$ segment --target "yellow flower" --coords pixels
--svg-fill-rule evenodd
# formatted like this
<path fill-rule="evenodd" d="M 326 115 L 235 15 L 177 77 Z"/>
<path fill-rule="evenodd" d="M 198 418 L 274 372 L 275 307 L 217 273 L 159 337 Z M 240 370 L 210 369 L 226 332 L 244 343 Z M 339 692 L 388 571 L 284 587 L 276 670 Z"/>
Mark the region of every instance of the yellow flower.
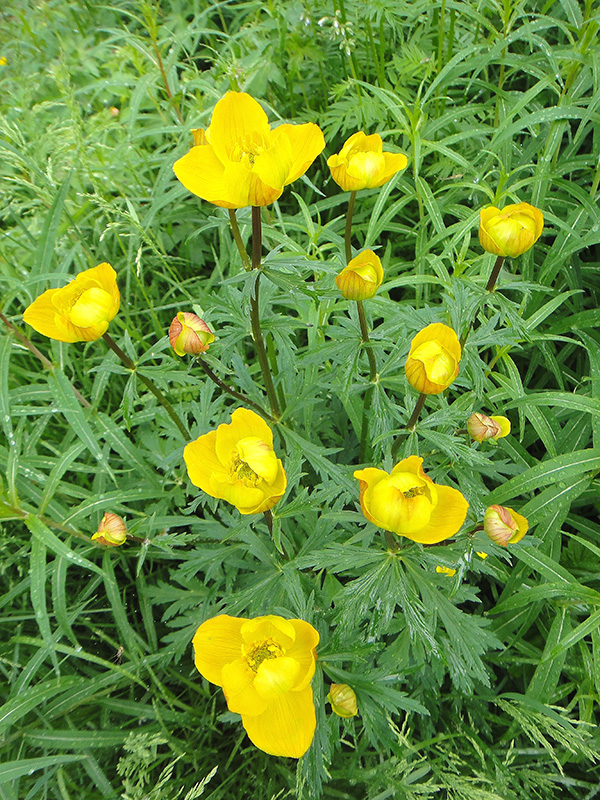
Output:
<path fill-rule="evenodd" d="M 92 535 L 91 540 L 96 542 L 101 545 L 113 547 L 122 545 L 126 541 L 127 535 L 126 525 L 123 519 L 119 515 L 106 511 L 99 525 L 96 533 Z"/>
<path fill-rule="evenodd" d="M 520 203 L 507 205 L 501 210 L 493 206 L 481 210 L 480 215 L 479 240 L 484 250 L 498 256 L 515 258 L 530 249 L 541 235 L 544 223 L 542 211 L 527 203 Z"/>
<path fill-rule="evenodd" d="M 241 714 L 243 727 L 255 746 L 272 755 L 299 758 L 308 750 L 313 738 L 316 722 L 312 690 L 310 683 L 315 671 L 316 649 L 320 634 L 308 623 L 299 619 L 287 620 L 279 616 L 269 615 L 248 620 L 221 614 L 204 622 L 198 629 L 193 639 L 196 667 L 204 678 L 222 688 L 230 711 Z"/>
<path fill-rule="evenodd" d="M 482 442 L 491 439 L 497 440 L 506 436 L 510 433 L 511 427 L 511 423 L 506 417 L 500 416 L 488 416 L 484 414 L 475 412 L 471 415 L 467 422 L 467 430 L 469 434 L 475 441 Z"/>
<path fill-rule="evenodd" d="M 372 250 L 367 249 L 351 260 L 335 279 L 336 285 L 345 299 L 356 300 L 364 300 L 374 297 L 383 280 L 383 269 L 379 258 Z"/>
<path fill-rule="evenodd" d="M 38 332 L 50 338 L 64 342 L 91 341 L 99 339 L 106 331 L 110 322 L 117 313 L 120 303 L 120 296 L 116 281 L 116 272 L 109 263 L 103 263 L 77 275 L 75 279 L 62 288 L 46 290 L 24 311 L 23 319 Z"/>
<path fill-rule="evenodd" d="M 360 502 L 363 513 L 368 520 L 380 527 L 418 542 L 429 544 L 437 543 L 456 534 L 464 522 L 469 504 L 459 491 L 448 486 L 436 485 L 422 470 L 423 458 L 411 456 L 397 464 L 390 474 L 381 469 L 371 468 L 355 471 L 354 475 L 360 482 Z"/>
<path fill-rule="evenodd" d="M 215 205 L 232 209 L 250 206 L 265 206 L 275 201 L 282 193 L 284 187 L 302 176 L 326 145 L 320 127 L 312 123 L 298 125 L 282 124 L 271 131 L 266 114 L 258 102 L 246 93 L 229 92 L 215 105 L 209 129 L 193 129 L 195 147 L 175 163 L 173 168 L 177 177 L 190 192 Z"/>
<path fill-rule="evenodd" d="M 488 556 L 488 554 L 486 552 L 482 551 L 476 551 L 476 554 L 483 560 L 485 560 Z"/>
<path fill-rule="evenodd" d="M 233 412 L 231 423 L 220 425 L 216 430 L 199 437 L 184 448 L 184 458 L 191 482 L 211 496 L 225 500 L 233 505 L 243 514 L 257 514 L 272 508 L 282 497 L 286 488 L 286 475 L 281 462 L 274 453 L 272 432 L 264 420 L 250 409 L 238 408 Z"/>
<path fill-rule="evenodd" d="M 210 343 L 216 338 L 206 323 L 193 312 L 178 312 L 172 321 L 168 333 L 171 346 L 179 356 L 183 356 L 187 353 L 195 355 L 207 352 Z"/>
<path fill-rule="evenodd" d="M 381 137 L 377 134 L 367 135 L 361 131 L 354 134 L 346 141 L 339 154 L 332 155 L 327 162 L 334 180 L 344 191 L 356 191 L 367 188 L 376 188 L 382 186 L 398 172 L 406 167 L 408 158 L 403 154 L 395 154 L 383 151 Z"/>
<path fill-rule="evenodd" d="M 436 573 L 443 574 L 444 574 L 450 577 L 454 576 L 456 573 L 456 569 L 450 568 L 446 566 L 439 565 L 437 566 L 436 567 Z"/>
<path fill-rule="evenodd" d="M 5 66 L 8 62 L 6 57 L 5 56 L 1 56 L 0 59 L 0 66 Z"/>
<path fill-rule="evenodd" d="M 409 354 L 405 367 L 406 376 L 410 384 L 418 391 L 428 395 L 441 393 L 454 381 L 459 372 L 459 364 L 461 357 L 461 347 L 457 336 L 453 329 L 441 323 L 435 323 L 429 325 L 418 333 L 412 340 Z"/>
<path fill-rule="evenodd" d="M 504 546 L 520 541 L 524 536 L 529 528 L 529 524 L 527 519 L 510 508 L 497 505 L 493 505 L 487 508 L 484 517 L 484 528 L 485 532 L 492 541 L 499 545 Z"/>
<path fill-rule="evenodd" d="M 343 718 L 350 718 L 358 714 L 356 695 L 353 689 L 346 684 L 331 684 L 329 693 L 327 699 L 331 705 L 334 713 Z"/>

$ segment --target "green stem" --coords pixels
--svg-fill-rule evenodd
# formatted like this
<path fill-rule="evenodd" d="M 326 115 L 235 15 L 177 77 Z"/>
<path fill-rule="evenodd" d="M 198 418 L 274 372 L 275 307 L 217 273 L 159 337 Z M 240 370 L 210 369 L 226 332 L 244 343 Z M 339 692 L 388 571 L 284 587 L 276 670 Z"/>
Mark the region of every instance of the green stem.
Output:
<path fill-rule="evenodd" d="M 269 366 L 260 324 L 259 313 L 259 284 L 261 274 L 259 270 L 257 273 L 254 291 L 250 298 L 250 311 L 252 334 L 255 345 L 256 353 L 258 359 L 271 409 L 272 414 L 276 421 L 280 419 L 281 413 Z"/>
<path fill-rule="evenodd" d="M 262 247 L 262 235 L 261 212 L 261 207 L 252 206 L 252 269 L 259 269 L 261 265 Z"/>
<path fill-rule="evenodd" d="M 352 221 L 355 205 L 356 195 L 356 191 L 350 193 L 350 195 L 346 217 L 345 232 L 345 250 L 346 262 L 349 263 L 352 257 L 351 237 L 352 227 Z"/>
<path fill-rule="evenodd" d="M 384 538 L 385 544 L 388 550 L 394 553 L 397 552 L 400 547 L 398 538 L 393 535 L 390 531 L 384 530 Z"/>
<path fill-rule="evenodd" d="M 267 525 L 271 539 L 273 536 L 273 518 L 271 510 L 267 510 L 263 512 L 265 521 Z"/>
<path fill-rule="evenodd" d="M 121 360 L 125 367 L 136 373 L 138 377 L 165 409 L 182 434 L 186 441 L 190 441 L 191 437 L 179 416 L 175 411 L 169 401 L 151 379 L 137 371 L 137 365 L 125 354 L 108 333 L 104 333 L 103 338 L 108 346 Z"/>
<path fill-rule="evenodd" d="M 236 216 L 236 209 L 228 209 L 229 217 L 230 222 L 235 243 L 241 256 L 243 268 L 248 271 L 252 268 L 251 267 L 250 261 L 242 239 Z"/>
<path fill-rule="evenodd" d="M 370 370 L 370 381 L 373 383 L 377 382 L 377 377 L 378 379 L 376 360 L 372 348 L 369 336 L 366 318 L 362 301 L 360 300 L 356 300 L 362 341 L 365 347 L 369 362 Z"/>
<path fill-rule="evenodd" d="M 409 431 L 414 431 L 416 423 L 421 412 L 424 406 L 427 396 L 425 393 L 421 393 L 418 398 L 415 407 L 411 416 L 406 426 Z"/>
<path fill-rule="evenodd" d="M 267 420 L 274 422 L 273 417 L 258 404 L 222 381 L 211 369 L 201 356 L 197 356 L 197 360 L 208 377 L 223 391 L 234 397 L 246 405 L 250 406 L 255 409 Z"/>
<path fill-rule="evenodd" d="M 486 290 L 489 292 L 493 291 L 501 268 L 505 258 L 504 256 L 498 256 L 495 263 L 490 277 L 486 286 Z"/>

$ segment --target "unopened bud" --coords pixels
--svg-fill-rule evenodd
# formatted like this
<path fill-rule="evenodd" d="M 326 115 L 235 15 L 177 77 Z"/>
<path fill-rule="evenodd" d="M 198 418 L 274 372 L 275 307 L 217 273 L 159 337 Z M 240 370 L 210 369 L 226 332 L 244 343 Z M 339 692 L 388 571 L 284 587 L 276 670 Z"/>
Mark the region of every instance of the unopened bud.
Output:
<path fill-rule="evenodd" d="M 487 508 L 484 517 L 484 529 L 489 538 L 498 545 L 505 546 L 520 541 L 528 530 L 529 524 L 527 519 L 510 508 L 497 505 L 493 505 Z"/>
<path fill-rule="evenodd" d="M 491 439 L 497 440 L 506 436 L 510 433 L 511 427 L 510 421 L 505 417 L 501 416 L 488 416 L 482 413 L 477 412 L 472 414 L 467 422 L 467 430 L 469 434 L 475 441 L 482 442 Z"/>
<path fill-rule="evenodd" d="M 127 536 L 127 531 L 125 521 L 119 516 L 110 512 L 106 512 L 103 517 L 99 525 L 96 533 L 91 537 L 92 541 L 96 541 L 98 544 L 110 547 L 119 546 L 125 543 Z"/>
<path fill-rule="evenodd" d="M 358 714 L 357 702 L 355 693 L 351 687 L 346 684 L 331 684 L 329 693 L 327 698 L 331 705 L 334 713 L 343 718 L 350 718 Z"/>
<path fill-rule="evenodd" d="M 186 354 L 198 355 L 205 352 L 216 337 L 205 322 L 192 312 L 178 312 L 171 324 L 168 333 L 171 346 L 180 357 Z"/>
<path fill-rule="evenodd" d="M 120 111 L 117 107 L 113 106 L 109 108 L 109 112 L 110 116 L 115 117 L 119 116 L 120 112 Z"/>
<path fill-rule="evenodd" d="M 370 249 L 364 251 L 350 261 L 348 265 L 336 276 L 335 281 L 340 292 L 346 299 L 355 300 L 364 300 L 374 297 L 383 280 L 383 270 L 380 258 Z"/>

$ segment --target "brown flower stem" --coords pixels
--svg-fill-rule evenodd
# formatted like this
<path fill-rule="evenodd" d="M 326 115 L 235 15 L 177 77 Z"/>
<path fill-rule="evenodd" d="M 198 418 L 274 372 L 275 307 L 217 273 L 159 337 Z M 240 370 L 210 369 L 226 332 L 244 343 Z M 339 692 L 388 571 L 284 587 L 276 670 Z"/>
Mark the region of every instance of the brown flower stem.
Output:
<path fill-rule="evenodd" d="M 201 356 L 197 356 L 197 360 L 200 365 L 208 377 L 223 391 L 234 397 L 246 405 L 255 409 L 267 420 L 274 422 L 274 418 L 258 404 L 222 381 L 211 369 Z"/>
<path fill-rule="evenodd" d="M 0 318 L 10 332 L 12 332 L 21 343 L 33 354 L 39 359 L 45 368 L 52 372 L 55 370 L 55 367 L 49 359 L 22 333 L 6 318 L 4 314 L 0 313 Z M 90 408 L 91 404 L 81 394 L 74 386 L 71 386 L 76 397 L 83 407 Z"/>
<path fill-rule="evenodd" d="M 352 227 L 352 221 L 354 212 L 356 196 L 356 191 L 350 192 L 350 195 L 346 217 L 345 230 L 345 250 L 346 262 L 349 263 L 352 257 L 351 237 Z"/>
<path fill-rule="evenodd" d="M 174 98 L 169 86 L 158 44 L 156 40 L 154 31 L 149 31 L 153 48 L 161 75 L 166 94 L 170 103 L 174 110 L 181 124 L 183 124 L 184 120 L 180 110 Z"/>
<path fill-rule="evenodd" d="M 459 342 L 461 349 L 463 348 L 470 332 L 472 330 L 475 320 L 473 319 L 468 326 L 462 335 L 459 341 Z"/>
<path fill-rule="evenodd" d="M 489 292 L 493 291 L 501 268 L 505 258 L 504 256 L 498 256 L 495 263 L 490 277 L 486 286 L 486 290 Z"/>
<path fill-rule="evenodd" d="M 418 398 L 415 407 L 411 416 L 406 426 L 409 431 L 414 431 L 417 420 L 424 406 L 427 396 L 425 393 L 421 393 Z"/>
<path fill-rule="evenodd" d="M 477 532 L 484 531 L 484 526 L 483 524 L 479 524 L 472 529 L 466 532 L 466 535 L 471 536 L 475 534 Z"/>
<path fill-rule="evenodd" d="M 369 362 L 370 370 L 370 381 L 373 383 L 377 382 L 378 377 L 376 361 L 372 348 L 369 336 L 366 318 L 362 301 L 360 300 L 356 300 L 362 341 L 365 347 Z"/>
<path fill-rule="evenodd" d="M 272 413 L 274 420 L 277 421 L 281 418 L 281 413 L 276 392 L 274 386 L 263 339 L 259 316 L 259 285 L 261 274 L 258 270 L 256 277 L 254 291 L 250 298 L 250 311 L 252 334 L 256 351 Z"/>
<path fill-rule="evenodd" d="M 251 263 L 244 245 L 237 220 L 235 209 L 228 209 L 230 223 L 234 240 L 241 257 L 243 268 L 248 271 L 251 269 Z"/>
<path fill-rule="evenodd" d="M 261 211 L 261 207 L 252 206 L 252 268 L 257 269 L 261 267 L 262 245 L 262 232 Z"/>
<path fill-rule="evenodd" d="M 400 546 L 397 536 L 396 538 L 390 531 L 384 530 L 384 538 L 385 544 L 388 550 L 394 553 L 397 552 Z"/>
<path fill-rule="evenodd" d="M 179 416 L 173 408 L 169 401 L 152 380 L 137 371 L 137 365 L 125 354 L 108 333 L 104 333 L 103 338 L 108 346 L 121 360 L 125 367 L 136 373 L 138 377 L 146 387 L 150 390 L 165 409 L 182 434 L 186 441 L 190 441 L 191 437 Z"/>
<path fill-rule="evenodd" d="M 273 518 L 271 510 L 267 510 L 263 512 L 265 521 L 267 525 L 271 539 L 273 535 Z"/>

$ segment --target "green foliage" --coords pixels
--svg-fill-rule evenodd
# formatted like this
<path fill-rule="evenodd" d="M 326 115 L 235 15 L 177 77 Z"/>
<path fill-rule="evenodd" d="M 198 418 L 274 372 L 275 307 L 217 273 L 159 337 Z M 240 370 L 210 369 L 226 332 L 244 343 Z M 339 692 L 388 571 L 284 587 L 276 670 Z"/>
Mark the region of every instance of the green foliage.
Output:
<path fill-rule="evenodd" d="M 600 691 L 599 483 L 600 459 L 600 276 L 598 11 L 591 2 L 388 2 L 118 0 L 114 3 L 14 0 L 1 9 L 0 84 L 1 279 L 0 400 L 0 598 L 1 800 L 309 798 L 516 800 L 594 797 L 598 782 L 598 699 Z M 262 102 L 272 121 L 317 122 L 326 134 L 326 153 L 264 213 L 260 318 L 283 415 L 275 429 L 275 449 L 288 474 L 287 496 L 273 509 L 273 537 L 262 515 L 246 516 L 194 488 L 183 465 L 181 432 L 156 398 L 102 341 L 66 344 L 45 339 L 22 325 L 22 310 L 43 291 L 105 260 L 116 268 L 123 304 L 109 331 L 120 347 L 169 399 L 195 438 L 228 420 L 238 401 L 219 391 L 192 359 L 180 360 L 171 351 L 165 331 L 178 310 L 195 310 L 218 336 L 204 360 L 219 377 L 258 405 L 269 405 L 251 335 L 248 307 L 255 276 L 244 273 L 225 212 L 188 194 L 172 174 L 172 163 L 191 146 L 190 128 L 207 127 L 215 102 L 229 89 L 247 91 Z M 256 751 L 218 689 L 203 681 L 192 664 L 190 639 L 200 622 L 221 612 L 243 616 L 271 613 L 308 620 L 321 634 L 314 688 L 318 724 L 314 744 L 299 764 Z M 471 505 L 464 531 L 450 541 L 427 547 L 382 535 L 360 512 L 354 468 L 383 467 L 419 454 L 431 479 L 460 489 Z M 380 380 L 372 387 L 355 304 L 340 298 L 333 279 L 343 266 L 346 197 L 331 180 L 325 159 L 358 129 L 382 134 L 387 149 L 408 153 L 409 168 L 382 188 L 358 194 L 352 244 L 375 249 L 383 261 L 385 284 L 365 308 Z M 457 379 L 446 393 L 429 397 L 414 433 L 405 431 L 416 399 L 403 374 L 412 335 L 430 322 L 445 322 L 462 334 L 474 318 Z M 480 207 L 527 201 L 544 210 L 544 234 L 531 251 L 503 265 L 496 293 L 484 290 L 493 262 L 474 236 Z M 510 504 L 531 521 L 528 537 L 506 550 L 494 544 L 477 528 L 490 503 Z M 495 443 L 474 444 L 461 431 L 473 410 L 510 416 L 513 433 Z M 89 540 L 106 510 L 125 517 L 131 538 L 124 547 L 102 550 Z M 349 683 L 358 694 L 359 717 L 336 718 L 325 700 L 330 682 Z M 249 208 L 236 214 L 245 244 L 252 234 Z M 365 395 L 369 395 L 367 450 L 360 459 Z M 453 577 L 435 572 L 438 564 L 456 570 Z"/>

